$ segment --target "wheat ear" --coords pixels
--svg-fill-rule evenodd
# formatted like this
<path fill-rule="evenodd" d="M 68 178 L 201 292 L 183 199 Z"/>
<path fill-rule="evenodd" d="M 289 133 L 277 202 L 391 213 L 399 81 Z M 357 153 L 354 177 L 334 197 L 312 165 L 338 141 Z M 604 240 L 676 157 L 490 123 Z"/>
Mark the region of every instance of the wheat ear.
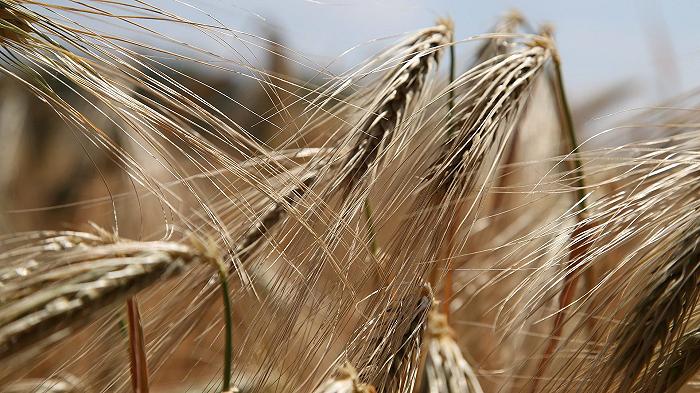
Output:
<path fill-rule="evenodd" d="M 679 391 L 692 378 L 700 371 L 700 327 L 685 334 L 673 345 L 674 351 L 668 356 L 667 356 L 654 375 L 646 380 L 638 383 L 634 391 L 645 393 L 673 393 Z"/>
<path fill-rule="evenodd" d="M 364 325 L 356 335 L 354 342 L 360 345 L 350 348 L 348 359 L 357 359 L 357 364 L 361 364 L 360 373 L 361 378 L 374 385 L 379 393 L 386 392 L 408 393 L 412 392 L 415 385 L 423 337 L 429 310 L 434 301 L 430 287 L 423 287 L 417 297 L 415 291 L 391 302 L 387 306 L 377 305 L 375 316 Z"/>
<path fill-rule="evenodd" d="M 657 249 L 650 255 L 663 258 L 665 252 L 669 252 L 671 258 L 661 265 L 658 271 L 654 274 L 650 283 L 640 295 L 639 300 L 629 315 L 613 334 L 613 351 L 608 363 L 612 372 L 620 375 L 620 384 L 616 391 L 621 392 L 629 391 L 639 378 L 645 383 L 649 376 L 647 372 L 650 362 L 654 362 L 654 355 L 667 349 L 682 332 L 700 299 L 700 240 L 698 236 L 700 229 L 696 228 L 689 231 L 673 250 Z"/>
<path fill-rule="evenodd" d="M 411 106 L 420 94 L 425 83 L 425 79 L 430 69 L 434 67 L 438 60 L 441 49 L 451 43 L 452 31 L 451 23 L 443 22 L 436 26 L 421 31 L 401 50 L 408 53 L 400 62 L 398 67 L 386 77 L 382 83 L 383 87 L 367 112 L 360 121 L 360 125 L 354 133 L 356 137 L 348 156 L 341 169 L 344 175 L 339 184 L 343 184 L 346 191 L 353 188 L 367 173 L 370 167 L 381 159 L 383 151 L 390 145 L 395 132 L 405 120 Z"/>
<path fill-rule="evenodd" d="M 48 341 L 58 332 L 72 332 L 86 325 L 114 305 L 124 301 L 138 292 L 171 276 L 182 272 L 191 264 L 211 261 L 213 257 L 211 250 L 205 250 L 188 244 L 162 241 L 142 242 L 106 238 L 88 243 L 73 242 L 71 247 L 60 246 L 61 237 L 42 241 L 37 256 L 43 262 L 30 277 L 19 276 L 4 282 L 0 292 L 2 307 L 0 311 L 0 360 L 26 349 L 35 349 Z M 88 239 L 95 239 L 89 234 L 77 234 Z M 21 259 L 15 263 L 20 266 L 26 262 Z"/>
<path fill-rule="evenodd" d="M 447 315 L 433 308 L 428 316 L 428 326 L 426 332 L 426 349 L 427 353 L 424 368 L 424 376 L 421 392 L 426 393 L 450 393 L 454 392 L 473 393 L 483 393 L 480 383 L 471 365 L 465 360 L 461 350 L 453 337 L 455 333 L 448 324 Z"/>

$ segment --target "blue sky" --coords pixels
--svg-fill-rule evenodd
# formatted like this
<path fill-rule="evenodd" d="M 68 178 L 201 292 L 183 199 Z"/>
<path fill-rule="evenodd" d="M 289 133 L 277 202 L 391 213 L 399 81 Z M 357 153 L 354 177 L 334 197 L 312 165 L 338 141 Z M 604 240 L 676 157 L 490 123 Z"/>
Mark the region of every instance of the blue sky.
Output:
<path fill-rule="evenodd" d="M 608 1 L 600 0 L 578 1 L 531 1 L 497 0 L 475 1 L 439 0 L 278 0 L 248 0 L 244 1 L 198 0 L 194 4 L 205 10 L 212 10 L 214 16 L 228 26 L 243 31 L 260 34 L 265 31 L 275 31 L 288 46 L 325 65 L 349 48 L 360 45 L 355 51 L 335 62 L 337 72 L 350 67 L 376 51 L 378 46 L 362 44 L 375 39 L 399 34 L 430 25 L 438 16 L 450 16 L 455 20 L 457 39 L 488 31 L 500 15 L 516 7 L 535 25 L 546 21 L 554 24 L 559 49 L 563 59 L 565 78 L 574 102 L 584 99 L 604 87 L 617 83 L 634 83 L 639 92 L 634 101 L 638 104 L 649 104 L 679 92 L 700 85 L 700 41 L 700 25 L 695 20 L 700 13 L 700 2 L 689 0 L 659 1 Z M 157 4 L 190 16 L 197 15 L 192 9 L 172 0 L 158 0 Z"/>

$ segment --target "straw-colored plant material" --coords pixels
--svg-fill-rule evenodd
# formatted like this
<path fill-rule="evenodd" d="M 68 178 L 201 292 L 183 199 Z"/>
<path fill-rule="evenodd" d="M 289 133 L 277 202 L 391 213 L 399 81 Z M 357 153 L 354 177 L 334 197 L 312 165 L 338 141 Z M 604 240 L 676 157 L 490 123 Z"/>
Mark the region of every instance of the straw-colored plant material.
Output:
<path fill-rule="evenodd" d="M 0 72 L 25 88 L 59 117 L 47 131 L 30 121 L 4 125 L 7 147 L 34 144 L 33 137 L 64 128 L 78 138 L 54 147 L 53 157 L 25 152 L 18 170 L 0 170 L 1 201 L 12 198 L 12 185 L 53 179 L 69 194 L 2 210 L 4 229 L 31 212 L 45 228 L 81 225 L 93 217 L 115 233 L 54 231 L 18 233 L 0 239 L 0 391 L 167 391 L 190 389 L 257 392 L 376 393 L 465 393 L 534 391 L 653 392 L 692 390 L 698 379 L 698 234 L 700 143 L 697 91 L 634 117 L 644 135 L 659 134 L 660 139 L 602 149 L 579 145 L 561 79 L 560 58 L 547 28 L 536 33 L 518 13 L 509 14 L 488 34 L 459 39 L 448 21 L 407 34 L 365 62 L 339 75 L 273 40 L 227 28 L 207 7 L 187 3 L 199 16 L 188 19 L 148 2 L 99 0 L 56 2 L 0 0 Z M 263 102 L 252 98 L 250 84 L 226 93 L 207 78 L 187 71 L 178 61 L 228 75 L 251 80 L 261 91 Z M 83 166 L 90 167 L 90 186 L 79 171 L 65 170 L 54 157 L 84 152 Z M 81 211 L 80 220 L 46 220 L 43 211 Z M 277 61 L 267 72 L 254 63 L 258 51 L 272 53 Z M 62 380 L 68 372 L 79 377 L 80 389 Z M 448 77 L 442 55 L 446 49 L 452 54 Z M 7 99 L 3 114 L 21 106 Z M 455 76 L 461 58 L 471 65 Z M 25 162 L 42 168 L 22 174 Z M 300 68 L 310 75 L 282 75 Z M 126 31 L 141 33 L 131 40 L 122 35 Z M 434 297 L 441 298 L 442 310 L 435 309 Z M 52 146 L 59 136 L 39 141 Z M 30 126 L 43 132 L 25 133 Z"/>
<path fill-rule="evenodd" d="M 376 390 L 370 385 L 362 383 L 358 380 L 357 372 L 351 364 L 346 362 L 345 364 L 337 368 L 331 377 L 315 390 L 315 393 L 376 393 Z"/>
<path fill-rule="evenodd" d="M 88 233 L 67 233 L 27 234 L 16 240 L 28 242 L 19 247 L 0 255 L 5 262 L 0 298 L 2 305 L 0 312 L 0 358 L 5 359 L 25 349 L 36 351 L 43 345 L 51 343 L 75 332 L 115 305 L 119 305 L 132 295 L 165 279 L 182 272 L 192 263 L 209 263 L 216 256 L 213 250 L 182 243 L 161 241 L 141 242 L 119 239 L 102 232 L 96 235 Z"/>
<path fill-rule="evenodd" d="M 466 361 L 458 344 L 454 339 L 455 332 L 448 324 L 446 315 L 436 310 L 432 310 L 429 314 L 425 340 L 426 354 L 421 392 L 428 393 L 451 393 L 455 392 L 474 393 L 483 393 L 479 380 L 471 365 Z"/>
<path fill-rule="evenodd" d="M 431 69 L 436 66 L 441 50 L 452 41 L 452 26 L 448 21 L 434 27 L 420 31 L 405 44 L 399 53 L 406 53 L 392 72 L 385 77 L 381 84 L 381 89 L 376 95 L 366 114 L 359 122 L 359 128 L 352 133 L 356 135 L 353 146 L 345 163 L 340 170 L 345 176 L 340 183 L 346 192 L 351 189 L 375 166 L 381 161 L 397 132 L 405 124 L 417 99 L 423 91 L 426 77 Z"/>
<path fill-rule="evenodd" d="M 355 339 L 361 344 L 350 353 L 350 359 L 358 359 L 356 363 L 362 365 L 360 369 L 360 377 L 375 386 L 378 393 L 387 392 L 407 393 L 413 390 L 416 380 L 421 354 L 421 350 L 428 312 L 434 300 L 429 289 L 424 288 L 421 292 L 413 292 L 402 298 L 393 302 L 365 325 Z"/>
<path fill-rule="evenodd" d="M 677 244 L 671 248 L 659 248 L 652 250 L 648 256 L 651 261 L 665 259 L 653 274 L 647 286 L 639 295 L 637 303 L 613 334 L 610 359 L 606 362 L 612 375 L 619 375 L 619 385 L 616 389 L 617 393 L 629 391 L 635 385 L 652 386 L 648 379 L 653 378 L 654 370 L 659 369 L 658 363 L 664 359 L 664 353 L 674 348 L 676 340 L 681 336 L 700 299 L 700 246 L 697 227 L 693 223 L 691 228 L 677 240 Z M 692 343 L 692 338 L 686 342 Z"/>

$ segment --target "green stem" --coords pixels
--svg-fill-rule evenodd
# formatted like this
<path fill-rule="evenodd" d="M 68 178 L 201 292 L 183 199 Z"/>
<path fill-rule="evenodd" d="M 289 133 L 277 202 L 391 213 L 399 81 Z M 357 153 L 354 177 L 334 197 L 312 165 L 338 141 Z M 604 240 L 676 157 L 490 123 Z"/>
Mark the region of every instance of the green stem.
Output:
<path fill-rule="evenodd" d="M 555 78 L 552 82 L 559 106 L 561 122 L 568 140 L 573 160 L 574 171 L 576 176 L 576 192 L 578 201 L 581 205 L 581 209 L 578 214 L 580 222 L 582 221 L 583 215 L 586 211 L 587 205 L 585 199 L 585 184 L 582 164 L 579 155 L 579 148 L 569 104 L 565 93 L 560 61 L 556 55 L 554 61 Z"/>
<path fill-rule="evenodd" d="M 447 134 L 448 140 L 452 135 L 453 131 L 451 122 L 453 114 L 455 93 L 454 86 L 451 86 L 455 79 L 456 71 L 455 47 L 453 42 L 450 46 L 450 62 L 449 81 L 450 89 L 448 93 L 448 103 L 447 126 L 448 124 Z"/>
<path fill-rule="evenodd" d="M 219 265 L 219 277 L 221 285 L 223 299 L 225 324 L 225 341 L 224 356 L 223 381 L 222 392 L 231 392 L 232 356 L 233 358 L 233 333 L 232 306 L 229 289 L 227 272 L 223 265 Z"/>
<path fill-rule="evenodd" d="M 450 64 L 449 83 L 452 84 L 455 79 L 456 70 L 455 51 L 455 47 L 453 42 L 450 46 Z M 451 112 L 454 107 L 454 89 L 452 88 L 449 92 L 449 96 L 448 107 Z"/>

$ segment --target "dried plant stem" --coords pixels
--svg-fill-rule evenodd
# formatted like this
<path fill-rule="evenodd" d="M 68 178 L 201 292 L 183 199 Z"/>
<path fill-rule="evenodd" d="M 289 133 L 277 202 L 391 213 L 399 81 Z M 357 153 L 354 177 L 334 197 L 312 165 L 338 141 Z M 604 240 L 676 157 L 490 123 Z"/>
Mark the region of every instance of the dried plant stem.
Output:
<path fill-rule="evenodd" d="M 443 249 L 443 256 L 445 259 L 445 270 L 446 268 L 445 278 L 443 284 L 443 294 L 442 309 L 446 319 L 449 319 L 451 302 L 453 295 L 453 273 L 451 267 L 451 253 L 454 246 L 454 242 L 457 230 L 458 224 L 453 220 L 448 230 L 448 237 L 446 246 Z M 455 210 L 459 213 L 461 210 L 461 204 L 458 204 Z M 435 268 L 437 268 L 436 264 Z"/>
<path fill-rule="evenodd" d="M 444 286 L 443 297 L 444 298 L 443 303 L 443 311 L 449 318 L 449 314 L 451 305 L 451 299 L 453 295 L 453 279 L 452 272 L 449 267 L 449 262 L 448 265 Z"/>
<path fill-rule="evenodd" d="M 579 215 L 579 222 L 584 221 L 587 205 L 585 198 L 585 184 L 583 168 L 579 155 L 579 146 L 574 126 L 573 118 L 565 91 L 561 67 L 561 61 L 558 55 L 553 55 L 554 74 L 554 78 L 550 79 L 555 93 L 558 104 L 559 114 L 564 132 L 567 138 L 572 157 L 573 168 L 576 178 L 576 188 L 577 204 L 581 204 L 581 208 L 577 214 Z"/>
<path fill-rule="evenodd" d="M 573 119 L 564 88 L 560 59 L 558 55 L 553 55 L 554 77 L 549 78 L 553 91 L 555 92 L 561 125 L 568 141 L 572 162 L 573 169 L 576 179 L 576 203 L 581 208 L 576 212 L 577 224 L 571 236 L 572 242 L 569 252 L 569 257 L 561 292 L 558 301 L 559 310 L 555 316 L 551 333 L 547 344 L 533 380 L 532 392 L 536 391 L 539 379 L 546 369 L 559 341 L 566 319 L 567 314 L 566 310 L 573 300 L 577 284 L 582 272 L 583 266 L 575 266 L 588 252 L 591 243 L 586 236 L 580 236 L 590 234 L 591 225 L 586 222 L 587 208 L 583 168 L 579 156 L 579 147 L 574 126 Z M 582 239 L 579 245 L 577 239 Z M 589 281 L 588 286 L 593 284 Z"/>
<path fill-rule="evenodd" d="M 127 309 L 129 340 L 130 365 L 132 388 L 134 393 L 149 393 L 148 370 L 143 332 L 138 305 L 135 298 L 132 297 L 126 300 Z"/>

